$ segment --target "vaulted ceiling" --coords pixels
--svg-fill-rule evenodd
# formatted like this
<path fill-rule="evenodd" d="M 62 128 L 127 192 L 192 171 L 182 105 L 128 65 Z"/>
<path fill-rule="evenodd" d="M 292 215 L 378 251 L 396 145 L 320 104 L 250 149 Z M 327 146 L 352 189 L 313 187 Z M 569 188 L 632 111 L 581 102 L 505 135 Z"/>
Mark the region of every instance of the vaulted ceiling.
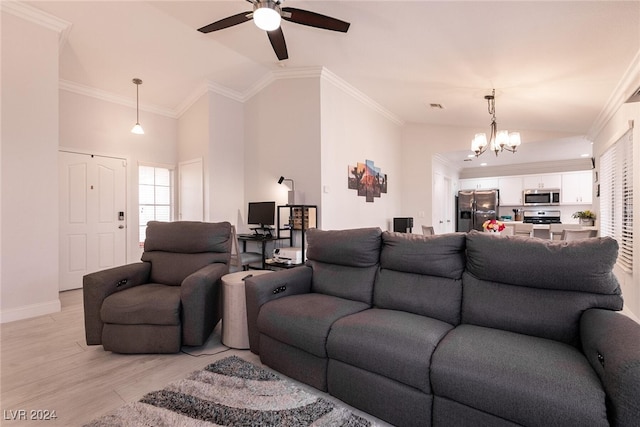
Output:
<path fill-rule="evenodd" d="M 496 88 L 496 113 L 500 127 L 522 131 L 523 143 L 527 143 L 527 130 L 549 131 L 578 136 L 587 135 L 640 50 L 640 1 L 492 1 L 306 1 L 286 0 L 285 6 L 311 10 L 352 23 L 347 34 L 317 29 L 282 21 L 290 59 L 278 62 L 265 33 L 249 22 L 205 35 L 195 30 L 216 20 L 251 9 L 252 5 L 244 0 L 214 1 L 35 1 L 26 3 L 72 23 L 60 57 L 60 79 L 124 97 L 135 97 L 134 76 L 145 81 L 140 89 L 141 103 L 176 113 L 207 82 L 243 96 L 271 72 L 323 66 L 382 106 L 401 122 L 488 128 L 489 117 L 484 96 Z M 430 108 L 429 104 L 442 104 L 443 109 Z"/>

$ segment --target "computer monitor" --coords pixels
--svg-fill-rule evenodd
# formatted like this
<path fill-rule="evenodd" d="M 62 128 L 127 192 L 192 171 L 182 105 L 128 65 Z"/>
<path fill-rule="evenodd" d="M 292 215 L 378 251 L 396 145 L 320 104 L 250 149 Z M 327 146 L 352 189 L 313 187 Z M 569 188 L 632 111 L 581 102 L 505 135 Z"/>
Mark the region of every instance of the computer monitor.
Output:
<path fill-rule="evenodd" d="M 269 230 L 275 223 L 275 204 L 274 200 L 269 202 L 249 202 L 248 207 L 247 223 L 251 225 L 259 225 L 259 228 Z"/>

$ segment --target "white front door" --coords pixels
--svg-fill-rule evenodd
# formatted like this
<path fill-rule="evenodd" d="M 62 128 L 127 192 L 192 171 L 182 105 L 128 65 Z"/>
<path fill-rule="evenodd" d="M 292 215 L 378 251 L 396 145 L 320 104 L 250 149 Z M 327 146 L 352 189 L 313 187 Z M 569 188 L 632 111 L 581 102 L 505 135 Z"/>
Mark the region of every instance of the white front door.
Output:
<path fill-rule="evenodd" d="M 63 290 L 82 288 L 82 278 L 85 274 L 125 264 L 126 260 L 126 161 L 122 159 L 59 151 L 59 198 L 60 202 L 59 267 L 59 290 Z"/>

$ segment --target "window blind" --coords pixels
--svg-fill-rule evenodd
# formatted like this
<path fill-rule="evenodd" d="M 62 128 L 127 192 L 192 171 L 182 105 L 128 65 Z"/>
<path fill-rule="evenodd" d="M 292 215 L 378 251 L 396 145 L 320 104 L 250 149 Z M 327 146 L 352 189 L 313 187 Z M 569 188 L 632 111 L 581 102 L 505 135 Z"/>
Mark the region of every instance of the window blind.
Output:
<path fill-rule="evenodd" d="M 608 236 L 617 240 L 619 247 L 618 262 L 622 268 L 631 272 L 633 268 L 633 132 L 630 128 L 626 133 L 607 150 L 603 154 L 600 158 L 600 220 L 601 236 Z"/>

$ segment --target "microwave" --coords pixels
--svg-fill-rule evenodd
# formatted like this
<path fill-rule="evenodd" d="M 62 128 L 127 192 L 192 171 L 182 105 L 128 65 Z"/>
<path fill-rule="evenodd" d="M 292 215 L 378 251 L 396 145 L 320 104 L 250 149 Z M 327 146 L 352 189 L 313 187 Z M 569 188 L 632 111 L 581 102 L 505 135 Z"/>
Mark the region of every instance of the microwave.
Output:
<path fill-rule="evenodd" d="M 560 204 L 560 189 L 530 189 L 523 191 L 523 202 L 524 206 L 551 206 Z"/>

